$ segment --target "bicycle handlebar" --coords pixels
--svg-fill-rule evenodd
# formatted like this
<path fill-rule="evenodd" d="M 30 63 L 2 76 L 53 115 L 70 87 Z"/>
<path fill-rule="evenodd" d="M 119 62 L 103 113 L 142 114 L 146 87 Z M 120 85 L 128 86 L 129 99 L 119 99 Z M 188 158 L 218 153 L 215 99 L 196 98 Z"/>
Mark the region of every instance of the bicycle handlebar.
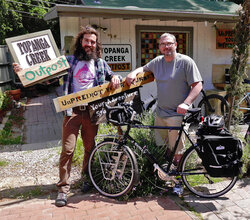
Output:
<path fill-rule="evenodd" d="M 122 103 L 121 105 L 112 107 L 105 104 L 106 114 L 107 121 L 117 126 L 127 125 L 132 124 L 143 124 L 139 121 L 135 120 L 136 111 L 132 108 L 130 104 L 128 104 Z M 198 117 L 200 113 L 201 109 L 199 108 L 194 108 L 188 110 L 183 119 L 184 124 L 185 123 L 189 123 L 193 122 L 198 121 Z"/>
<path fill-rule="evenodd" d="M 136 112 L 131 106 L 132 105 L 128 104 L 122 103 L 121 105 L 112 107 L 105 104 L 106 114 L 107 121 L 117 126 L 127 125 L 132 123 L 134 122 L 138 123 L 139 122 L 134 119 L 135 118 Z"/>

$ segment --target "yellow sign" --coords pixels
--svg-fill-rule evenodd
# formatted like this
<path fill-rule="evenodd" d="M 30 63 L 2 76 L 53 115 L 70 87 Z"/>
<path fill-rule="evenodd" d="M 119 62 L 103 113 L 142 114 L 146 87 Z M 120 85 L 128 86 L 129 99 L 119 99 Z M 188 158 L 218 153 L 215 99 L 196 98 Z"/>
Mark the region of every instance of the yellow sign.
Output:
<path fill-rule="evenodd" d="M 86 104 L 93 101 L 125 91 L 133 88 L 138 87 L 144 84 L 154 81 L 154 77 L 152 73 L 150 72 L 144 72 L 146 73 L 141 73 L 137 75 L 137 79 L 135 83 L 130 86 L 127 85 L 125 77 L 122 81 L 119 88 L 115 89 L 114 89 L 110 87 L 110 83 L 106 83 L 102 85 L 98 86 L 85 90 L 80 91 L 76 93 L 68 94 L 70 95 L 63 96 L 53 99 L 55 107 L 57 112 L 63 111 L 67 109 Z"/>
<path fill-rule="evenodd" d="M 30 86 L 35 84 L 55 77 L 56 76 L 60 76 L 67 73 L 65 70 L 66 70 L 70 67 L 65 56 L 61 56 L 59 57 L 51 60 L 22 70 L 16 73 L 19 76 L 20 80 L 24 87 Z"/>
<path fill-rule="evenodd" d="M 113 72 L 116 72 L 129 71 L 131 70 L 131 63 L 111 63 L 109 64 L 108 64 Z"/>

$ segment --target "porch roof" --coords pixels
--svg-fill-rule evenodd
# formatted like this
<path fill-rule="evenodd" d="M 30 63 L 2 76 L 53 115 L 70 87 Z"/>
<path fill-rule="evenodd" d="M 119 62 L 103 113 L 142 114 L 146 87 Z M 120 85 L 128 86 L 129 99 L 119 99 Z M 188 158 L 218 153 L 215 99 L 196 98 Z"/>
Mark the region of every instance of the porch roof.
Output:
<path fill-rule="evenodd" d="M 148 1 L 142 0 L 121 0 L 117 1 L 111 0 L 84 0 L 85 5 L 68 5 L 58 4 L 53 7 L 49 12 L 45 14 L 44 19 L 47 20 L 62 16 L 75 17 L 93 17 L 112 18 L 135 19 L 141 18 L 147 20 L 168 20 L 189 21 L 228 22 L 236 22 L 238 15 L 236 12 L 240 9 L 240 5 L 230 2 L 223 2 L 203 0 L 149 0 Z"/>

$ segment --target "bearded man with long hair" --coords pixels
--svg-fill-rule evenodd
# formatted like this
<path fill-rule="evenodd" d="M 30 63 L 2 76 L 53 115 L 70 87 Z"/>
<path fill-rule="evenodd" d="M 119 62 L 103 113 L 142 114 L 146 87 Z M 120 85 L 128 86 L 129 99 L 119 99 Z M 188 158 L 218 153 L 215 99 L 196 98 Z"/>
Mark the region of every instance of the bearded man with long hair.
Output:
<path fill-rule="evenodd" d="M 117 89 L 120 85 L 120 78 L 118 75 L 114 75 L 108 65 L 101 57 L 102 48 L 99 40 L 99 36 L 96 30 L 90 26 L 86 26 L 79 32 L 75 39 L 74 50 L 74 55 L 67 56 L 67 59 L 70 65 L 70 69 L 68 70 L 68 74 L 64 76 L 64 83 L 63 88 L 65 96 L 66 95 L 90 88 L 99 85 L 103 84 L 106 80 L 111 81 L 111 86 Z M 87 175 L 88 160 L 92 149 L 94 145 L 94 137 L 96 136 L 98 129 L 98 125 L 91 124 L 91 120 L 89 115 L 88 106 L 80 106 L 66 110 L 62 130 L 62 151 L 60 156 L 59 169 L 59 175 L 60 179 L 57 185 L 59 192 L 55 204 L 59 207 L 65 206 L 67 203 L 67 195 L 70 189 L 70 185 L 69 180 L 73 155 L 75 148 L 78 134 L 80 129 L 84 147 L 84 157 L 82 169 L 83 175 Z M 82 191 L 86 191 L 89 187 L 88 182 L 84 180 Z"/>

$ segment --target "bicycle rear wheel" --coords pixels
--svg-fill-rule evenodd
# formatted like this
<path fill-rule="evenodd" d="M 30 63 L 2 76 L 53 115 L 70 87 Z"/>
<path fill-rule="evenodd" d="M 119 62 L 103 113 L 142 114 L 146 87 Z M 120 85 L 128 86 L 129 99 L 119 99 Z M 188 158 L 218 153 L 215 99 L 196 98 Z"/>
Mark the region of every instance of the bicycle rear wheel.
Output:
<path fill-rule="evenodd" d="M 89 161 L 88 169 L 90 178 L 94 186 L 102 195 L 110 197 L 118 197 L 129 192 L 138 179 L 138 168 L 136 160 L 134 155 L 130 148 L 126 146 L 119 147 L 118 143 L 112 139 L 113 140 L 105 140 L 96 146 L 93 150 L 90 156 Z"/>
<path fill-rule="evenodd" d="M 212 95 L 207 96 L 207 100 L 204 98 L 202 99 L 198 105 L 199 108 L 201 108 L 201 114 L 202 116 L 206 116 L 211 114 L 215 114 L 220 115 L 226 117 L 227 114 L 229 110 L 229 107 L 227 101 L 221 96 L 216 94 L 212 94 Z"/>
<path fill-rule="evenodd" d="M 211 177 L 207 172 L 203 165 L 201 160 L 198 155 L 195 147 L 191 147 L 184 153 L 183 158 L 181 164 L 181 176 L 183 181 L 185 185 L 189 190 L 195 194 L 200 197 L 207 198 L 214 198 L 222 195 L 228 192 L 235 184 L 237 180 L 237 176 L 229 177 Z"/>

